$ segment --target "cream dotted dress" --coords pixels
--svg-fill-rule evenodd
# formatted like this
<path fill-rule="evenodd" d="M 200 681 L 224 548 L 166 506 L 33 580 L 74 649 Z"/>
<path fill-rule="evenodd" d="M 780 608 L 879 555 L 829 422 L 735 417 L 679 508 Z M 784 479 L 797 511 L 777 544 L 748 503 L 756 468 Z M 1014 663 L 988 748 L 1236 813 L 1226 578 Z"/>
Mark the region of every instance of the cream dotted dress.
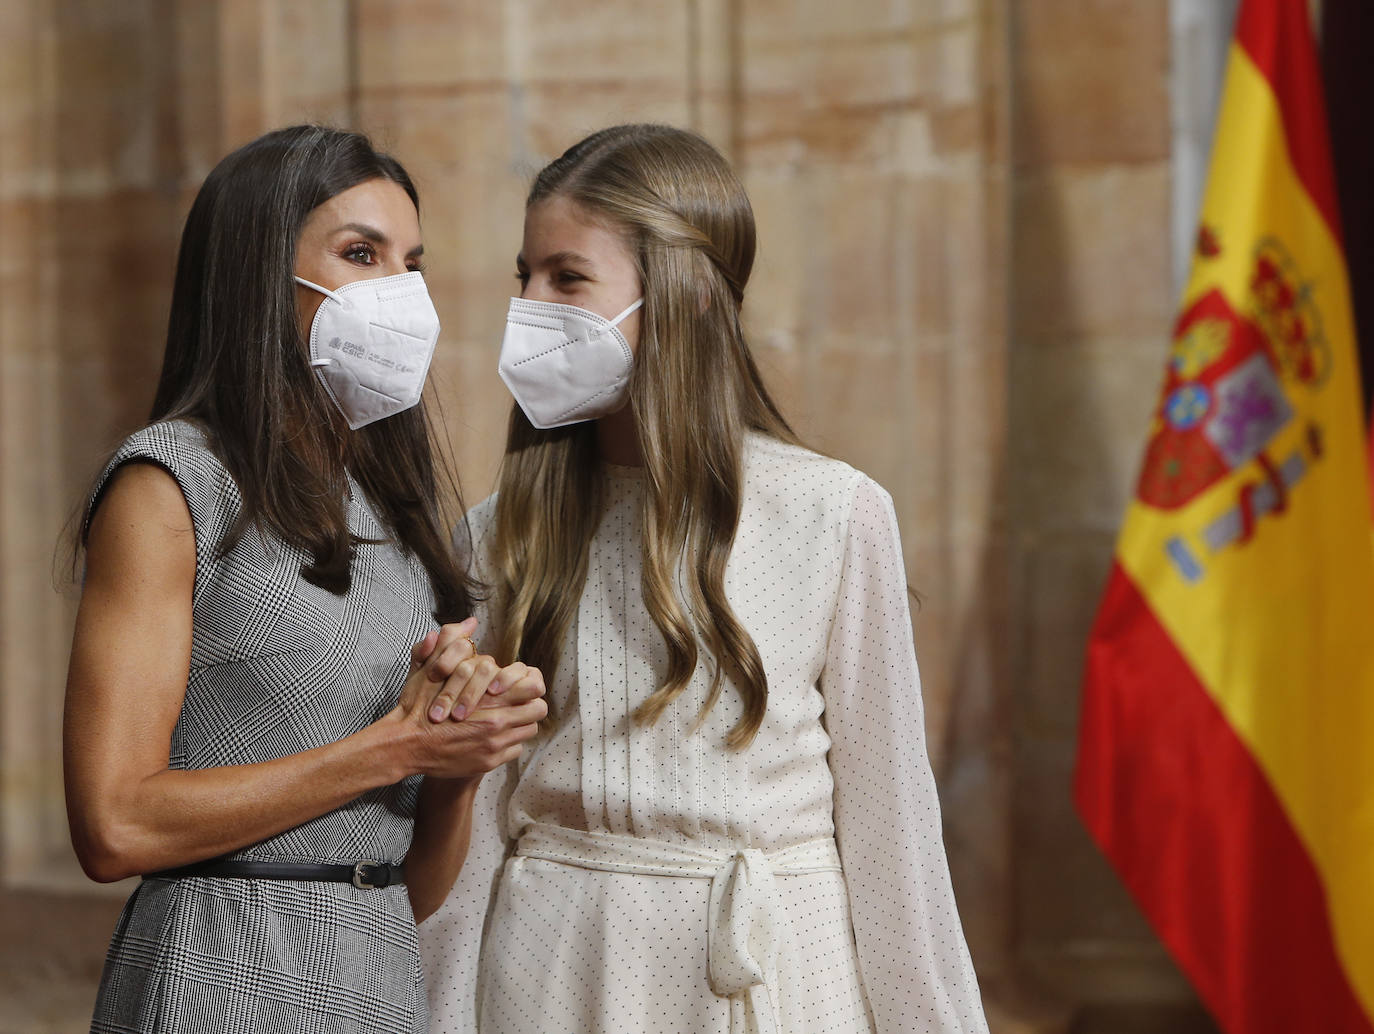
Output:
<path fill-rule="evenodd" d="M 574 636 L 568 635 L 552 694 L 560 722 L 519 763 L 485 778 L 476 806 L 470 855 L 444 907 L 420 928 L 434 1032 L 646 1032 L 819 1034 L 984 1032 L 986 1026 L 948 875 L 937 798 L 924 744 L 922 706 L 896 521 L 889 495 L 866 476 L 840 462 L 754 434 L 747 444 L 743 512 L 726 575 L 727 596 L 761 652 L 770 685 L 764 726 L 748 749 L 731 751 L 724 739 L 742 712 L 738 692 L 727 686 L 701 729 L 691 729 L 709 686 L 704 662 L 691 685 L 653 727 L 636 725 L 630 714 L 661 683 L 667 652 L 641 598 L 640 472 L 609 466 L 606 513 L 594 538 Z M 479 572 L 494 506 L 490 498 L 469 514 Z"/>

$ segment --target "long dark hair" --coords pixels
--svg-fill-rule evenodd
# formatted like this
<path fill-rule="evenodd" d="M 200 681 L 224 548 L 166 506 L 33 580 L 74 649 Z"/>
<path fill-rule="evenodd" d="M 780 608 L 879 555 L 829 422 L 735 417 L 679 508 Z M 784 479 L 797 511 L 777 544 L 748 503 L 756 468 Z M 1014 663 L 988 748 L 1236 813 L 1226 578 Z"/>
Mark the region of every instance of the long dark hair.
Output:
<path fill-rule="evenodd" d="M 418 195 L 408 174 L 395 159 L 375 149 L 365 135 L 316 125 L 298 125 L 269 132 L 225 157 L 207 177 L 191 208 L 181 239 L 164 360 L 149 421 L 189 418 L 207 428 L 213 448 L 234 479 L 242 497 L 241 515 L 217 548 L 225 553 L 251 528 L 268 531 L 308 554 L 302 577 L 339 595 L 349 590 L 354 542 L 347 528 L 347 472 L 361 485 L 386 530 L 428 570 L 436 598 L 436 619 L 442 622 L 468 616 L 473 589 L 451 550 L 439 494 L 439 477 L 461 511 L 461 499 L 451 463 L 434 448 L 425 404 L 350 432 L 310 367 L 300 328 L 293 277 L 299 233 L 312 209 L 349 188 L 378 177 L 399 184 L 419 209 Z"/>

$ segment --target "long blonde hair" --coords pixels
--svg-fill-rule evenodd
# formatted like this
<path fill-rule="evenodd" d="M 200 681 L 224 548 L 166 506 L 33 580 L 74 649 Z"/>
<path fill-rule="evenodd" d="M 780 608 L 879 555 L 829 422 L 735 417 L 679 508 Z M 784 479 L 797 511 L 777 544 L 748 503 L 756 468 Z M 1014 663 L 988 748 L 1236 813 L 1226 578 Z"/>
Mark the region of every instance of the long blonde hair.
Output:
<path fill-rule="evenodd" d="M 766 391 L 743 334 L 739 311 L 755 254 L 753 211 L 741 185 L 720 153 L 696 134 L 661 125 L 627 125 L 603 129 L 578 143 L 538 173 L 526 206 L 557 196 L 569 199 L 621 232 L 638 264 L 645 297 L 639 344 L 629 390 L 644 467 L 642 596 L 667 645 L 666 681 L 634 712 L 637 722 L 654 723 L 689 683 L 699 661 L 698 637 L 704 644 L 713 670 L 698 725 L 718 700 L 727 676 L 743 696 L 744 713 L 726 739 L 731 748 L 748 746 L 761 726 L 767 703 L 767 681 L 759 651 L 726 599 L 723 578 L 741 512 L 744 438 L 751 429 L 794 444 L 797 438 Z M 496 506 L 493 557 L 501 655 L 538 666 L 552 683 L 562 642 L 577 611 L 587 571 L 589 546 L 600 519 L 603 494 L 595 430 L 590 422 L 551 430 L 536 430 L 516 405 L 511 414 Z M 686 609 L 674 589 L 680 559 Z"/>

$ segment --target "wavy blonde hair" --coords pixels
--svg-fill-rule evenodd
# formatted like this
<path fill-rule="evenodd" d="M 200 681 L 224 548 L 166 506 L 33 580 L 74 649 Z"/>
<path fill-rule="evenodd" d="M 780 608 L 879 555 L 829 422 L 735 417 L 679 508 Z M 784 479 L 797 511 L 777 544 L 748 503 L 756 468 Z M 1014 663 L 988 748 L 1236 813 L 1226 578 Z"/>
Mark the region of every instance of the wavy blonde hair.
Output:
<path fill-rule="evenodd" d="M 654 124 L 605 128 L 578 143 L 538 173 L 526 206 L 557 196 L 567 198 L 622 234 L 637 262 L 645 297 L 639 344 L 629 390 L 647 482 L 643 500 L 643 598 L 669 652 L 665 681 L 634 713 L 640 724 L 654 723 L 691 681 L 704 644 L 711 670 L 710 689 L 696 724 L 715 706 L 727 676 L 743 696 L 743 714 L 726 739 L 731 748 L 747 747 L 761 726 L 767 703 L 767 680 L 758 648 L 725 597 L 724 575 L 741 513 L 743 440 L 750 429 L 794 444 L 798 441 L 766 390 L 743 333 L 739 312 L 755 255 L 755 223 L 747 196 L 725 159 L 704 139 L 687 131 Z M 603 488 L 594 424 L 585 423 L 549 430 L 534 429 L 517 405 L 511 415 L 495 513 L 493 554 L 500 654 L 538 666 L 552 682 L 564 637 L 574 622 L 586 576 L 590 543 L 601 517 Z"/>

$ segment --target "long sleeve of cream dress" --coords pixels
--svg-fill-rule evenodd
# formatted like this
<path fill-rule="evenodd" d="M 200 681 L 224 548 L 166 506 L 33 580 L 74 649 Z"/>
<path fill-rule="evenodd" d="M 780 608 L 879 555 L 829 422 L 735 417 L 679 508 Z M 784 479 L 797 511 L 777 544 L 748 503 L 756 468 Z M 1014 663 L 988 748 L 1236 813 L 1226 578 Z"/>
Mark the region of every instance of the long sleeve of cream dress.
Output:
<path fill-rule="evenodd" d="M 519 764 L 485 779 L 477 801 L 471 853 L 445 906 L 420 929 L 435 1032 L 623 1031 L 932 1034 L 980 1034 L 986 1027 L 944 857 L 938 801 L 925 750 L 920 691 L 895 517 L 888 493 L 846 464 L 753 435 L 746 456 L 744 505 L 726 577 L 727 595 L 763 656 L 770 694 L 763 728 L 749 748 L 732 752 L 723 741 L 742 710 L 737 692 L 728 687 L 699 729 L 693 728 L 707 689 L 705 668 L 655 726 L 639 726 L 629 716 L 660 682 L 667 653 L 640 595 L 640 477 L 633 469 L 608 468 L 607 509 L 594 539 L 574 636 L 569 635 L 551 692 L 560 719 Z M 488 500 L 470 516 L 479 564 L 492 507 Z"/>

